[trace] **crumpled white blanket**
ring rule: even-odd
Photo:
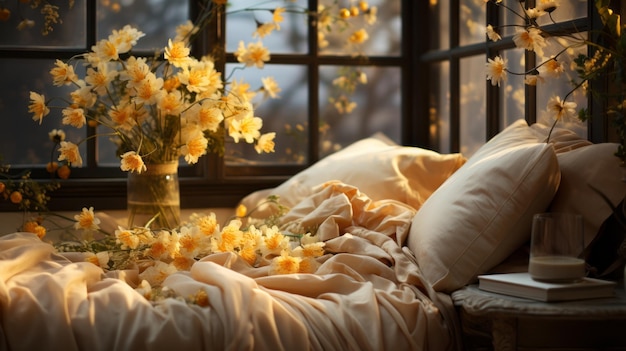
[[[30,233],[15,233],[0,238],[0,349],[5,350],[302,350],[447,350],[457,348],[454,312],[448,296],[435,293],[422,276],[408,249],[403,246],[415,210],[396,201],[374,202],[355,188],[342,183],[332,182],[323,186],[291,210],[284,218],[298,225],[316,225],[329,253],[315,274],[268,276],[267,267],[253,268],[232,253],[210,255],[195,263],[189,272],[174,273],[163,284],[184,297],[204,288],[209,298],[209,307],[202,307],[171,298],[155,303],[148,301],[132,287],[138,273],[131,271],[105,272],[88,262],[73,262]]]

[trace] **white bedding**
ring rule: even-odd
[[[253,268],[233,253],[212,254],[196,262],[188,272],[178,272],[168,277],[163,284],[182,296],[192,295],[202,288],[208,295],[208,306],[202,307],[173,298],[151,303],[133,288],[137,283],[137,271],[104,272],[98,267],[88,262],[73,262],[30,233],[16,233],[0,238],[0,350],[181,350],[204,349],[228,350],[450,350],[458,347],[456,317],[448,295],[436,293],[422,275],[405,243],[415,210],[397,201],[373,201],[352,186],[331,181],[298,204],[283,218],[296,226],[319,225],[318,235],[326,244],[327,254],[320,258],[321,265],[315,274],[268,275],[268,266]]]

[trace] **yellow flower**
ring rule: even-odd
[[[281,88],[278,85],[278,84],[273,77],[264,77],[266,78],[262,78],[263,89],[267,95],[274,99],[279,98],[278,93],[281,92]]]
[[[51,69],[50,73],[53,78],[53,85],[58,86],[68,85],[77,80],[78,78],[74,71],[73,67],[58,59],[55,62],[55,67]]]
[[[496,32],[492,26],[493,25],[488,25],[486,29],[486,33],[489,39],[495,42],[501,40],[501,36]]]
[[[46,106],[45,99],[44,95],[39,94],[31,91],[30,94],[30,98],[31,102],[28,107],[29,112],[33,113],[33,120],[37,121],[37,119],[41,125],[44,116],[48,115],[50,111],[48,107]]]
[[[222,231],[218,236],[216,245],[216,249],[220,252],[233,252],[234,248],[239,246],[242,234],[240,230],[241,225],[241,221],[237,220],[232,220]]]
[[[121,155],[121,170],[124,171],[136,172],[139,174],[146,170],[147,168],[142,158],[134,151],[130,151]]]
[[[557,78],[561,76],[561,74],[565,71],[565,67],[560,62],[553,58],[549,59],[551,60],[546,61],[544,65],[542,67],[542,73],[546,76],[554,78]]]
[[[86,119],[83,108],[75,108],[69,107],[62,110],[63,117],[62,122],[65,125],[70,125],[77,128],[81,128],[86,124]]]
[[[519,30],[515,36],[514,34],[513,40],[516,46],[516,47],[523,48],[529,51],[534,51],[539,57],[543,56],[543,49],[547,44],[545,40],[541,34],[541,30],[534,28],[530,28],[526,30]]]
[[[261,135],[259,138],[256,145],[255,144],[255,149],[259,154],[263,152],[268,153],[274,152],[275,142],[274,144],[274,139],[276,135],[275,131]]]
[[[114,70],[109,70],[109,65],[105,63],[101,63],[97,65],[97,69],[89,68],[87,70],[87,75],[85,78],[86,82],[91,85],[92,90],[96,92],[100,96],[107,94],[109,85],[118,74],[118,72]]]
[[[186,22],[176,27],[176,36],[174,40],[175,41],[188,41],[192,35],[196,34],[198,32],[199,28],[195,26],[193,22],[189,20],[186,21]]]
[[[238,49],[234,53],[239,63],[244,63],[246,67],[256,66],[257,68],[262,69],[265,62],[269,61],[270,57],[269,50],[263,46],[262,42],[253,43],[249,43],[246,47],[243,41],[240,41]]]
[[[552,113],[552,115],[556,121],[572,119],[576,116],[576,108],[577,104],[574,102],[568,102],[562,101],[559,96],[553,96],[548,102],[547,110]]]
[[[210,236],[214,234],[218,229],[217,220],[215,214],[211,213],[210,215],[206,216],[200,216],[194,219],[194,223],[200,230],[202,234],[206,236]]]
[[[116,46],[111,42],[105,39],[101,39],[96,45],[92,46],[92,52],[90,56],[86,57],[88,61],[99,64],[108,62],[112,60],[117,60],[119,57],[119,53]]]
[[[71,142],[65,141],[61,141],[59,150],[60,154],[58,160],[60,161],[67,160],[67,162],[78,167],[82,166],[82,158],[80,155],[79,150],[77,145]]]
[[[95,217],[94,208],[90,207],[89,209],[83,208],[80,214],[73,216],[76,221],[74,225],[75,229],[90,230],[94,230],[94,231],[99,229],[100,219]]]
[[[263,238],[261,248],[262,256],[265,257],[272,255],[279,255],[283,251],[289,249],[289,238],[285,236],[275,226],[270,228],[265,228],[265,235]]]
[[[189,56],[190,52],[190,48],[182,41],[178,41],[174,42],[170,39],[168,42],[168,46],[165,48],[165,52],[164,56],[167,61],[176,67],[182,67],[188,64],[191,60]]]
[[[274,30],[278,28],[276,23],[270,22],[266,23],[260,24],[257,27],[257,28],[253,34],[253,38],[263,38],[270,34]]]
[[[134,28],[129,25],[125,25],[121,30],[113,30],[109,36],[108,41],[114,45],[118,53],[126,53],[130,51],[132,47],[136,45],[138,40],[146,34]]]
[[[208,130],[214,132],[216,132],[224,118],[222,110],[215,106],[215,103],[209,100],[205,100],[200,104],[194,104],[184,115],[190,122],[197,123],[201,130]]]
[[[79,80],[75,83],[78,85],[78,89],[70,93],[71,101],[72,99],[73,104],[84,108],[88,108],[93,107],[97,99],[97,95],[92,92],[92,87],[88,86],[84,80]]]
[[[178,90],[174,90],[174,91],[167,93],[160,94],[157,104],[160,112],[165,115],[177,116],[182,112],[185,107],[182,92]]]
[[[262,119],[258,117],[254,117],[252,114],[248,113],[242,118],[234,118],[230,121],[229,128],[229,135],[234,139],[237,144],[242,137],[248,143],[253,143],[256,138],[257,140],[260,136],[260,130],[262,127]]]
[[[290,256],[286,251],[283,251],[280,256],[275,257],[272,261],[270,265],[269,274],[272,275],[285,274],[289,274],[298,273],[300,263],[302,260],[301,258],[297,257]]]
[[[145,79],[146,79],[151,72],[149,67],[146,63],[146,58],[137,58],[133,56],[128,59],[126,63],[126,69],[121,72],[119,76],[120,80],[128,82],[127,87],[132,89],[136,87]]]
[[[282,15],[286,10],[285,8],[281,7],[277,7],[277,8],[273,10],[273,18],[272,20],[275,25],[277,30],[280,30],[280,23],[282,23],[284,19]]]
[[[138,104],[142,104],[152,105],[156,104],[164,93],[162,89],[163,85],[163,78],[159,77],[157,78],[153,73],[149,73],[147,77],[141,81],[135,89],[131,91],[131,96],[134,96],[134,101]]]
[[[492,86],[500,86],[500,82],[506,81],[507,60],[497,55],[494,59],[488,59],[486,66],[486,74],[487,80],[491,80]]]
[[[208,145],[208,140],[204,136],[204,134],[200,128],[196,125],[191,124],[183,128],[181,132],[183,141],[183,145],[180,149],[181,155],[185,157],[186,162],[190,164],[194,164],[198,162],[198,158],[206,154]]]
[[[116,242],[121,245],[121,249],[137,249],[140,242],[139,237],[135,235],[133,231],[119,227],[115,232]]]

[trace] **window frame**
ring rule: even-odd
[[[211,154],[202,157],[196,165],[180,167],[179,171],[181,202],[181,208],[233,207],[245,196],[257,190],[275,187],[293,175],[318,161],[320,138],[317,128],[308,128],[308,152],[306,165],[283,165],[255,166],[245,165],[227,166],[221,157]],[[93,139],[88,142],[83,168],[72,168],[72,176],[66,180],[60,180],[61,188],[52,192],[49,204],[50,210],[77,210],[85,206],[88,198],[88,205],[102,210],[126,208],[126,175],[119,168],[96,165],[97,143]],[[402,72],[401,142],[408,145],[413,137],[413,124],[411,100],[411,85],[406,77],[412,76],[413,51],[410,41],[412,10],[415,6],[412,0],[401,0],[401,6],[409,11],[402,11],[402,49],[399,56],[370,56],[365,65],[398,67]],[[301,54],[272,54],[271,64],[298,64],[307,66],[309,75],[308,86],[309,101],[308,120],[309,125],[317,125],[320,119],[319,92],[319,68],[326,65],[364,65],[362,61],[349,57],[317,55],[317,33],[311,29],[308,36],[308,51]],[[0,58],[33,58],[66,59],[76,54],[82,54],[96,43],[96,2],[87,1],[86,6],[87,24],[86,33],[87,37],[86,48],[67,50],[0,49]],[[200,34],[193,44],[193,53],[199,57],[216,43],[224,48],[226,15],[222,14]],[[216,67],[223,72],[226,63],[238,62],[232,53],[226,53],[222,58],[216,58]],[[44,182],[51,178],[44,169],[32,169],[32,178]],[[189,18],[193,18],[199,10],[196,0],[189,0]],[[15,206],[0,201],[0,210],[7,211],[15,210]],[[317,9],[318,0],[308,0],[309,9]],[[308,24],[312,27],[314,19],[310,17]],[[93,127],[88,133],[95,133]]]
[[[432,50],[427,36],[423,36],[426,40],[418,41],[415,48],[418,65],[413,82],[420,82],[412,87],[419,106],[415,123],[417,129],[422,131],[416,136],[415,144],[437,150],[439,146],[436,140],[429,136],[429,94],[437,84],[431,80],[430,73],[433,65],[443,62],[449,62],[450,110],[450,143],[449,147],[451,152],[457,152],[461,149],[460,140],[460,61],[464,58],[482,56],[486,59],[493,57],[503,50],[516,48],[510,36],[496,42],[489,41],[466,45],[460,45],[460,31],[459,16],[462,0],[447,0],[449,5],[448,23],[450,23],[449,48]],[[485,80],[484,84],[486,92],[486,117],[485,122],[486,138],[485,142],[504,128],[500,119],[500,88]],[[588,125],[588,139],[596,143],[614,140],[606,117],[602,113],[604,107],[589,97],[588,104],[592,117]],[[582,32],[590,30],[599,30],[603,27],[601,21],[595,10],[593,1],[588,1],[586,17],[572,20],[558,25],[560,29]],[[530,123],[536,122],[536,87],[525,86],[525,119]],[[437,16],[426,16],[425,21],[416,21],[413,34],[428,33],[429,28],[437,28]],[[489,3],[486,13],[486,24],[498,25],[499,17],[496,5]],[[594,89],[607,89],[609,81],[595,81],[590,83]],[[419,2],[417,12],[429,14],[429,2]],[[527,64],[534,62],[534,52],[525,52]],[[613,1],[612,7],[619,11],[620,1]],[[534,6],[533,1],[526,1],[528,7]]]

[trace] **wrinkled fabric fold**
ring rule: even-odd
[[[13,350],[29,350],[44,347],[48,350],[113,350],[213,349],[236,350],[451,350],[457,347],[453,308],[448,296],[435,293],[422,274],[404,245],[415,210],[397,201],[373,201],[352,186],[338,182],[329,182],[315,189],[314,193],[292,208],[284,217],[293,227],[318,227],[318,234],[326,243],[327,254],[319,258],[320,265],[315,274],[268,275],[268,267],[252,267],[234,253],[212,254],[196,262],[189,271],[174,273],[162,284],[180,296],[191,296],[203,289],[208,297],[208,305],[203,307],[172,298],[153,303],[147,300],[133,288],[137,281],[136,271],[105,272],[96,266],[80,260],[80,255],[58,255],[51,246],[30,233],[16,233],[0,238],[0,346]]]

